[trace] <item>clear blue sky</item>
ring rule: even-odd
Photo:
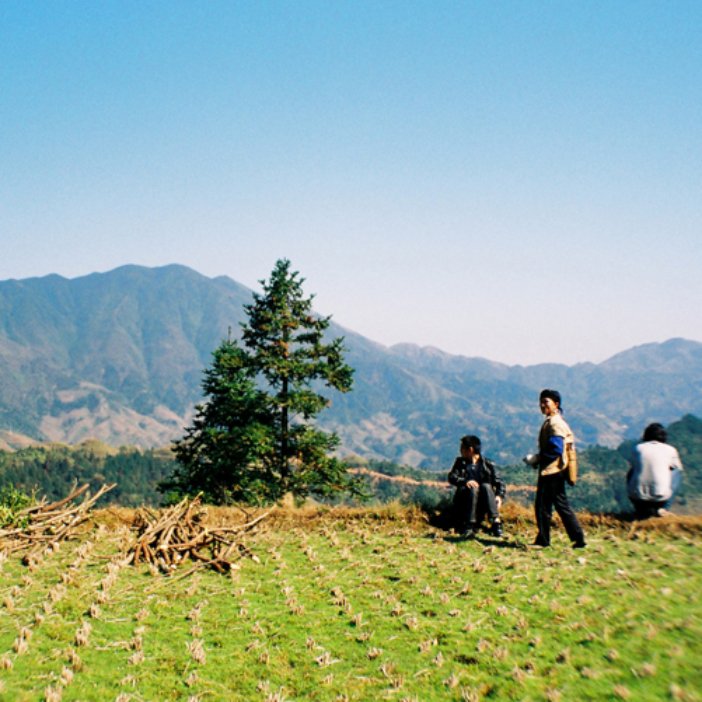
[[[380,343],[410,342],[510,363],[600,361],[633,345],[679,336],[702,341],[702,1],[618,2],[383,1],[118,2],[2,0],[0,14],[0,280],[58,273],[70,278],[131,263],[153,266],[181,262],[208,276],[226,275],[254,288],[279,258],[288,257],[303,276],[320,312]]]

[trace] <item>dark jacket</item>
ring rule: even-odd
[[[506,486],[497,473],[493,462],[481,456],[477,463],[474,464],[468,460],[461,457],[456,458],[453,466],[448,476],[448,482],[460,489],[466,486],[468,481],[474,480],[480,484],[487,483],[491,485],[496,496],[504,499],[506,492]]]

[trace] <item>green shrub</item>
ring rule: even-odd
[[[32,497],[10,485],[5,485],[0,490],[0,527],[25,527],[28,520],[26,516],[20,517],[20,512],[34,501]]]

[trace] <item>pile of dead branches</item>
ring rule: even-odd
[[[205,525],[206,511],[199,497],[192,499],[186,498],[176,505],[157,513],[142,507],[137,513],[134,525],[137,535],[126,555],[126,562],[135,565],[146,562],[155,572],[156,568],[164,573],[172,573],[187,557],[194,565],[183,576],[206,566],[222,573],[231,570],[235,562],[245,556],[259,560],[241,540],[242,535],[256,527],[269,513],[263,514],[243,524],[231,527],[209,527]]]
[[[69,495],[61,500],[49,503],[45,499],[31,506],[18,511],[11,526],[0,529],[0,549],[9,553],[26,549],[28,552],[23,559],[25,563],[29,563],[37,553],[52,547],[56,544],[75,535],[78,526],[88,519],[90,509],[105,493],[114,488],[115,484],[102,486],[93,496],[88,490],[89,484],[74,488]]]

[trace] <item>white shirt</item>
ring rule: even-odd
[[[672,473],[671,468],[682,470],[682,464],[677,450],[669,444],[656,441],[649,441],[638,444],[635,449],[633,467],[628,480],[628,493],[631,498],[647,501],[664,501],[670,499],[672,495],[672,488],[671,483]]]

